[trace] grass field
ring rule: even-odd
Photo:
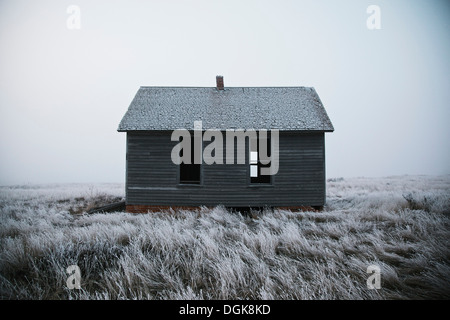
[[[120,200],[125,192],[122,184],[72,185],[35,185],[0,187],[0,298],[5,299],[450,299],[450,176],[402,176],[381,178],[330,179],[327,183],[327,205],[322,212],[294,212],[279,210],[253,211],[246,215],[228,211],[222,207],[193,211],[172,211],[148,214],[111,213],[85,214],[86,209],[108,202]],[[81,289],[68,289],[66,267],[77,264],[81,271]],[[371,275],[366,272],[369,265],[376,265],[380,267],[381,288],[376,290],[367,289],[366,279]]]

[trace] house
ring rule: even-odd
[[[127,132],[126,169],[126,207],[128,212],[148,212],[173,207],[189,208],[193,207],[223,205],[227,207],[281,207],[293,209],[306,207],[321,208],[325,203],[325,133],[335,130],[314,88],[306,87],[224,87],[223,76],[216,76],[216,87],[140,87],[118,127],[118,132]],[[243,134],[244,147],[238,145],[239,134]],[[185,161],[176,161],[176,156]]]

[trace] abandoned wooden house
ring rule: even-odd
[[[216,87],[140,87],[118,127],[118,132],[127,132],[126,147],[126,209],[130,212],[146,212],[169,208],[223,205],[227,207],[282,207],[291,209],[308,207],[321,208],[325,203],[325,133],[335,130],[314,88],[308,87],[224,87],[223,77],[216,76]],[[195,137],[200,130],[200,145],[192,139],[191,150],[175,148],[188,137],[174,139],[174,132],[181,129]],[[181,156],[188,155],[194,161],[194,154],[211,153],[210,158],[216,156],[213,164],[204,158],[199,161],[177,163],[173,158],[178,149]],[[238,143],[234,144],[238,136],[228,139],[228,132],[246,132],[244,139],[245,156],[239,161]],[[277,161],[276,165],[263,160],[262,145],[268,146],[267,154]],[[276,167],[270,174],[261,174],[269,166]],[[250,143],[255,136],[252,131],[256,132],[257,144]],[[227,137],[221,140],[218,132]],[[207,134],[208,130],[214,130],[212,134]],[[207,145],[215,143],[213,148]]]

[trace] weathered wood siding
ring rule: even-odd
[[[249,185],[249,165],[230,165],[224,164],[202,165],[201,185],[178,185],[178,173],[179,167],[171,162],[171,150],[176,143],[170,140],[171,132],[167,131],[154,132],[127,132],[126,205],[196,206],[212,206],[220,204],[239,207],[254,206],[323,206],[325,202],[325,164],[324,133],[279,132],[279,171],[272,179],[272,184],[259,186]],[[224,156],[226,155],[224,138]]]

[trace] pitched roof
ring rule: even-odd
[[[308,87],[227,87],[223,90],[219,90],[215,87],[140,87],[118,127],[118,131],[157,130],[193,129],[195,121],[202,121],[202,129],[269,129],[289,130],[298,131],[334,131],[333,126],[314,88]]]

